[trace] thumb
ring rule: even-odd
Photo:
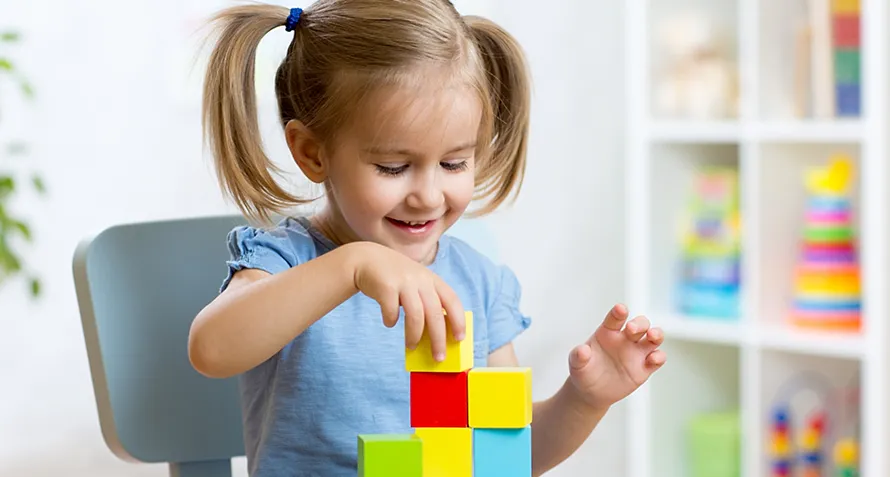
[[[579,370],[586,366],[589,362],[592,356],[592,350],[588,344],[583,344],[576,347],[570,352],[569,359],[569,365],[571,370]]]

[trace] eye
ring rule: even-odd
[[[406,170],[408,166],[407,165],[393,166],[386,166],[378,164],[374,164],[378,172],[385,175],[396,176],[400,174]]]
[[[449,171],[462,171],[468,168],[468,160],[464,160],[459,162],[442,162],[441,165],[443,168]]]

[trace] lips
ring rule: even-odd
[[[437,219],[427,220],[403,220],[387,217],[386,219],[393,225],[400,230],[414,234],[423,234],[433,229],[433,225],[437,222]]]

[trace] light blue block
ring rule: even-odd
[[[474,455],[474,477],[528,477],[532,476],[531,443],[531,426],[519,429],[474,429],[473,441]]]

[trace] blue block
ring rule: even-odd
[[[477,428],[473,430],[474,468],[474,477],[531,477],[532,473],[531,448],[531,425],[518,429],[485,429]]]
[[[861,113],[861,97],[862,93],[860,84],[838,84],[836,87],[836,103],[837,115],[843,117],[858,117]]]

